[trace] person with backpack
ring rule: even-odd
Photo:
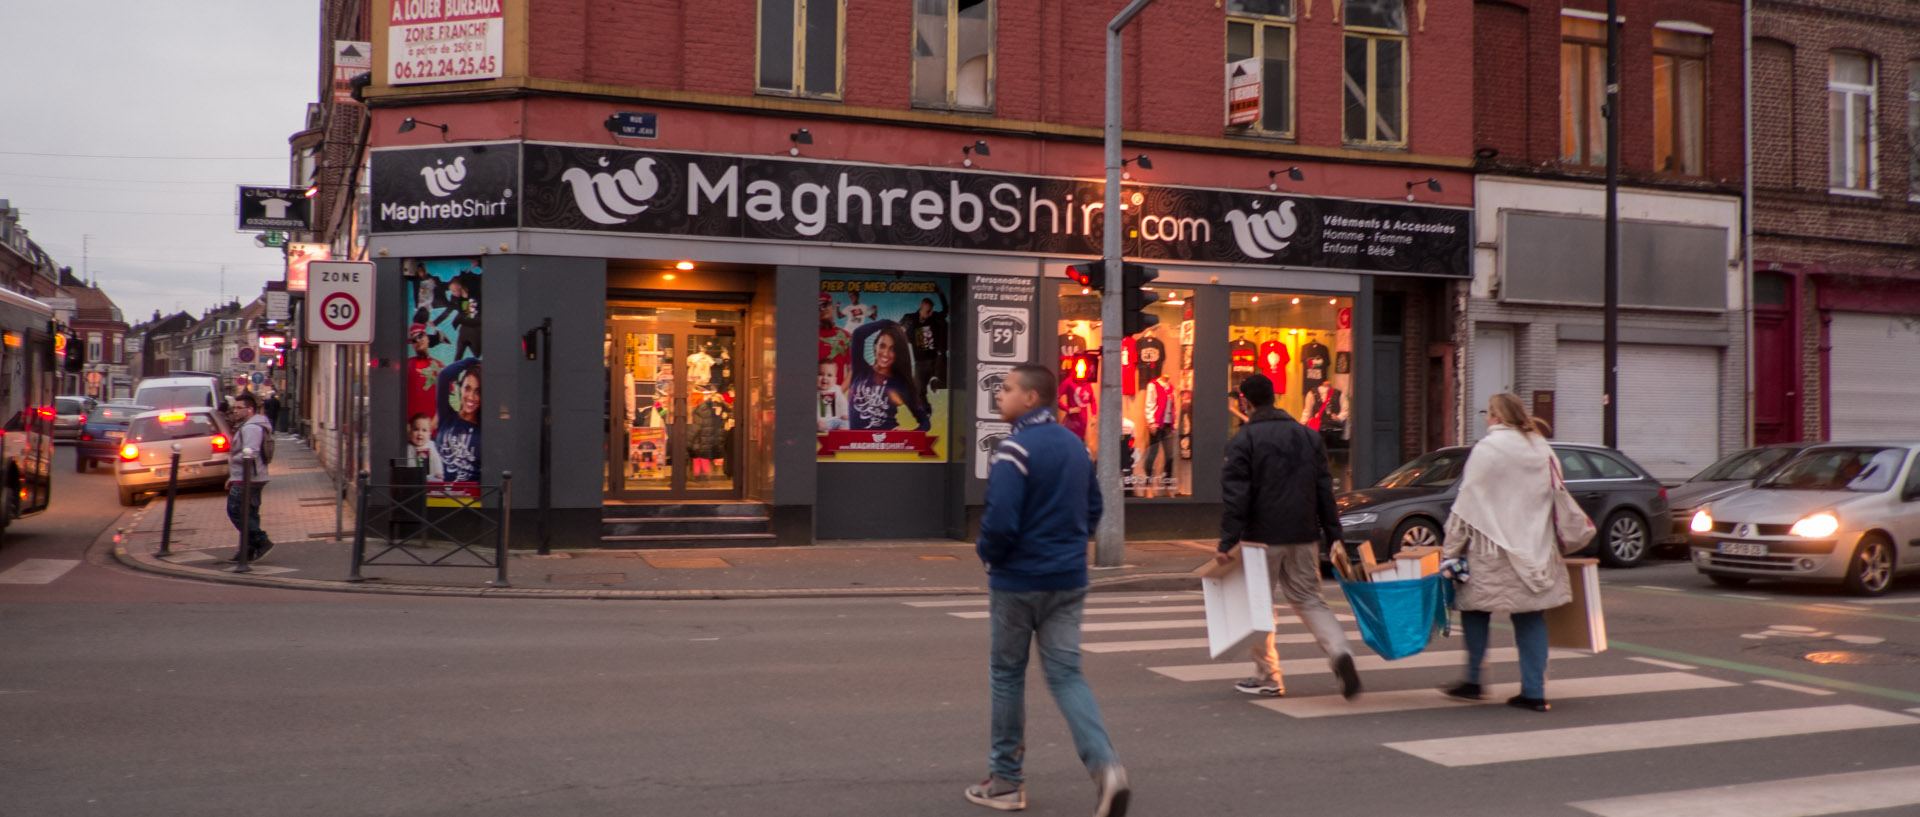
[[[230,403],[231,418],[236,426],[233,453],[229,459],[229,471],[227,513],[236,530],[245,532],[250,550],[249,561],[259,560],[272,550],[274,544],[259,524],[262,495],[269,479],[268,467],[274,454],[274,433],[267,419],[259,413],[259,404],[255,395],[249,391],[236,396]],[[250,459],[252,463],[251,491],[248,483],[246,467]]]

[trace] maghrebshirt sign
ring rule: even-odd
[[[466,144],[419,149],[374,151],[371,159],[372,233],[436,232],[467,230],[513,229],[519,225],[520,151],[519,142]]]
[[[431,181],[450,160],[447,148],[376,150],[373,167],[376,233],[514,228],[557,231],[698,236],[781,242],[851,244],[1050,256],[1098,256],[1103,226],[1103,185],[1100,181],[958,170],[529,142],[524,145],[518,194],[509,186],[492,193],[501,208],[411,209],[418,204],[446,204]],[[1463,208],[1285,195],[1250,191],[1131,184],[1124,187],[1126,257],[1147,261],[1320,269],[1469,278],[1471,210]],[[408,196],[389,199],[382,191],[403,189]]]

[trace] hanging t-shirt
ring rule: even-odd
[[[1261,372],[1274,382],[1276,393],[1283,394],[1286,390],[1286,369],[1291,360],[1291,354],[1283,342],[1276,340],[1269,340],[1259,344],[1259,367]]]
[[[1302,345],[1300,352],[1302,364],[1302,392],[1311,392],[1328,379],[1331,367],[1331,356],[1327,347],[1315,340]]]
[[[1058,340],[1061,358],[1068,358],[1078,355],[1086,351],[1086,341],[1078,335],[1070,332],[1061,333]]]
[[[686,361],[688,382],[695,385],[707,385],[711,379],[711,371],[716,359],[702,352],[696,352],[688,356]]]
[[[1122,349],[1122,381],[1123,395],[1130,396],[1136,393],[1137,389],[1136,377],[1137,359],[1137,345],[1134,337],[1123,338]]]
[[[1061,403],[1060,424],[1084,440],[1090,423],[1097,415],[1097,399],[1095,390],[1092,384],[1077,380],[1069,380],[1062,388],[1060,399]]]
[[[1258,372],[1258,346],[1243,337],[1234,339],[1229,345],[1230,361],[1230,372],[1236,382]]]
[[[1165,363],[1166,351],[1164,342],[1152,334],[1140,336],[1136,343],[1138,375],[1139,381],[1142,386],[1155,379],[1161,377]]]
[[[1025,322],[1016,316],[1002,314],[990,317],[981,324],[989,340],[989,356],[998,359],[1011,358],[1016,352],[1016,344],[1026,331]]]

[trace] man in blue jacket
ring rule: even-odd
[[[1103,512],[1100,489],[1083,441],[1057,423],[1052,411],[1057,387],[1053,373],[1042,366],[1017,366],[998,390],[997,407],[1003,419],[1013,424],[1013,433],[994,450],[977,551],[990,577],[992,719],[989,778],[965,790],[969,801],[1008,812],[1026,807],[1022,775],[1025,679],[1031,644],[1037,641],[1048,687],[1070,729],[1078,754],[1099,788],[1095,817],[1123,817],[1130,798],[1129,783],[1080,666],[1081,615],[1089,584],[1087,558],[1089,535]]]

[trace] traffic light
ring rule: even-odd
[[[1105,278],[1104,267],[1099,261],[1081,264],[1068,266],[1065,272],[1067,278],[1087,289],[1099,291],[1104,289]]]
[[[1083,383],[1099,381],[1100,354],[1097,350],[1074,355],[1069,358],[1068,374],[1071,380]]]
[[[78,334],[70,333],[66,335],[65,350],[66,355],[64,363],[66,372],[75,373],[84,371],[85,357],[85,346],[81,343]]]
[[[1145,311],[1159,299],[1157,294],[1145,288],[1158,277],[1158,270],[1134,263],[1127,263],[1122,266],[1123,336],[1133,336],[1159,323],[1159,317]]]

